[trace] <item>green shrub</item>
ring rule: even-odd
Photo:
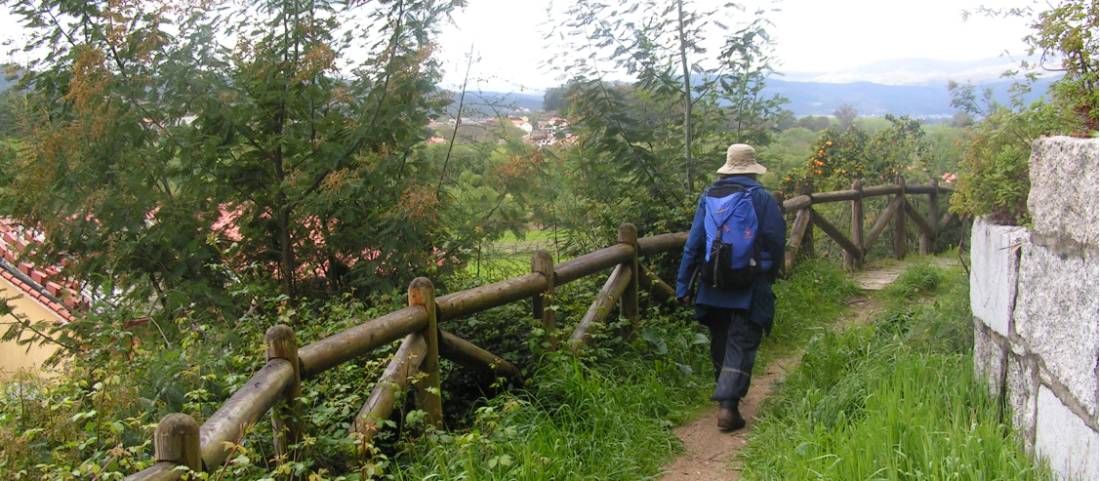
[[[1052,112],[1049,106],[1037,104],[1025,111],[1016,112],[1003,107],[997,108],[982,121],[972,127],[965,144],[963,158],[959,165],[958,182],[956,192],[951,198],[951,210],[960,215],[972,217],[985,216],[998,223],[1022,225],[1028,223],[1026,203],[1030,188],[1028,162],[1031,150],[1031,141],[1043,134],[1053,131],[1050,120]]]

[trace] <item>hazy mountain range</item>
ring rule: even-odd
[[[1008,69],[1018,65],[1018,61],[997,58],[970,62],[957,62],[920,59],[907,59],[878,62],[851,69],[828,72],[794,72],[769,79],[765,93],[782,95],[790,100],[784,107],[799,115],[830,115],[842,104],[852,105],[860,114],[880,116],[889,113],[924,118],[949,117],[955,113],[947,86],[949,80],[973,83],[981,88],[990,87],[994,94],[994,99],[1001,103],[1008,103],[1011,80],[1001,79],[1000,75]],[[465,112],[480,112],[491,114],[494,107],[505,114],[521,109],[536,111],[542,110],[542,93],[467,92]],[[1046,92],[1053,78],[1045,78],[1037,81],[1031,93],[1026,97],[1028,101],[1037,99]]]
[[[1007,57],[994,57],[972,61],[951,61],[916,58],[885,60],[848,68],[839,68],[826,72],[784,72],[782,76],[784,80],[801,82],[847,83],[868,82],[889,85],[945,85],[948,81],[982,83],[1000,80],[1004,72],[1019,68],[1021,60],[1037,63],[1038,57],[1013,58]]]
[[[801,82],[776,79],[770,79],[764,92],[768,94],[780,94],[790,101],[784,107],[799,115],[830,115],[842,104],[852,105],[861,115],[880,116],[889,113],[924,118],[949,117],[957,111],[950,106],[951,96],[945,82],[939,85],[888,85],[870,82],[833,83],[817,82]],[[980,89],[991,88],[996,101],[1006,105],[1010,99],[1009,89],[1013,81],[1003,80],[977,84]],[[1029,101],[1037,99],[1042,95],[1053,80],[1040,78],[1036,83],[1031,93],[1024,97]]]

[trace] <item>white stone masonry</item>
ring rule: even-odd
[[[1033,227],[997,226],[979,218],[971,231],[971,306],[975,319],[975,372],[986,381],[994,398],[1003,399],[1013,413],[1013,422],[1025,440],[1027,449],[1047,461],[1061,480],[1093,481],[1100,477],[1100,438],[1097,424],[1100,356],[1100,302],[1097,289],[1100,284],[1100,256],[1098,250],[1100,188],[1098,140],[1054,137],[1034,141],[1029,167],[1031,187],[1027,204]]]

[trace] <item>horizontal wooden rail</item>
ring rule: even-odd
[[[408,334],[423,329],[428,324],[424,309],[419,307],[406,307],[312,343],[299,349],[299,360],[302,365],[302,377],[311,377],[342,363],[366,354],[379,347],[402,338]]]
[[[854,190],[845,190],[798,195],[784,201],[782,205],[785,212],[793,212],[817,204],[847,201],[851,201],[860,198],[894,195],[901,193],[902,188],[895,184],[888,184],[862,188],[862,194]],[[954,192],[952,188],[935,185],[919,185],[915,186],[908,186],[904,188],[906,194],[929,194],[933,192],[946,193]]]
[[[798,211],[812,205],[814,201],[810,195],[800,195],[786,200],[782,203],[783,211],[788,212]]]
[[[841,191],[837,191],[809,194],[813,204],[817,204],[833,202],[850,201],[867,196],[855,190],[843,190]]]
[[[438,297],[436,301],[439,311],[440,320],[452,320],[467,315],[503,305],[530,297],[546,289],[548,284],[544,275],[537,273],[531,273],[525,275],[490,284],[469,289]]]
[[[199,434],[203,464],[207,470],[220,466],[226,459],[231,449],[226,447],[227,443],[235,445],[240,443],[246,427],[253,425],[277,401],[282,397],[284,391],[294,380],[294,368],[285,359],[272,359],[256,373],[200,427]]]
[[[895,184],[885,184],[887,185],[882,185],[867,187],[863,188],[863,197],[871,197],[893,195],[901,193],[901,188]]]
[[[517,367],[503,358],[492,353],[480,347],[449,332],[440,331],[440,351],[443,356],[465,366],[477,369],[485,370],[499,377],[503,377],[515,381],[521,380],[521,372]]]
[[[564,262],[555,266],[555,285],[560,286],[564,284],[598,272],[604,271],[629,260],[634,252],[634,247],[626,244],[617,244]]]
[[[688,236],[688,232],[673,233],[661,234],[647,237],[639,238],[637,242],[640,256],[644,256],[665,252],[675,252],[682,248],[686,241]]]

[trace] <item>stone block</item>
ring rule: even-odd
[[[1096,288],[1100,278],[1100,269],[1094,256],[1091,260],[1074,256],[1060,257],[1048,248],[1032,244],[1025,244],[1021,261],[1018,292],[1013,319],[1016,331],[1030,351],[1042,359],[1047,369],[1094,418],[1097,414],[1098,371],[1100,334],[1100,308]]]
[[[1006,365],[1007,370],[1005,388],[1006,402],[1012,413],[1013,424],[1023,435],[1029,449],[1033,440],[1035,417],[1036,395],[1038,387],[1038,368],[1030,358],[1008,355]]]
[[[980,319],[974,318],[975,328],[974,363],[975,377],[986,384],[991,398],[999,399],[1003,392],[1005,374],[1006,352],[998,342],[993,335]]]
[[[1033,223],[1033,231],[1041,237],[1063,239],[1095,250],[1098,244],[1098,229],[1100,189],[1100,177],[1098,173],[1098,140],[1063,137],[1049,137],[1034,140],[1029,164],[1030,188],[1027,204]]]
[[[1017,292],[1017,284],[1020,246],[1026,242],[1027,231],[1024,227],[995,225],[984,219],[979,219],[973,223],[971,235],[971,244],[970,297],[972,313],[1000,335],[1007,337],[1012,331],[1011,327],[1013,306]]]
[[[1050,466],[1061,480],[1091,481],[1098,479],[1100,472],[1097,455],[1100,444],[1098,433],[1086,425],[1084,421],[1078,417],[1046,386],[1040,386],[1038,394],[1038,406],[1035,448],[1038,456],[1049,460]]]

